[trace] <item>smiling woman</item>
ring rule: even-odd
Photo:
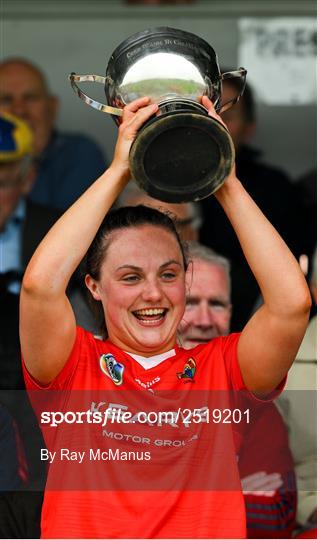
[[[184,308],[184,283],[187,264],[184,249],[174,224],[168,216],[152,208],[140,205],[136,207],[126,207],[111,212],[103,221],[87,253],[87,268],[86,285],[90,290],[94,299],[98,301],[97,307],[99,314],[101,334],[105,337],[106,325],[111,334],[115,327],[119,336],[126,335],[123,329],[126,313],[130,313],[130,322],[134,324],[136,331],[142,325],[160,327],[169,320],[176,303],[180,319]],[[131,352],[141,352],[143,339],[137,345],[130,342]],[[154,341],[150,346],[150,351],[144,349],[144,353],[156,354]],[[159,349],[166,347],[165,340],[162,335],[158,342]],[[144,245],[149,246],[149,250],[144,251]],[[175,344],[173,336],[170,348]],[[107,325],[104,316],[107,311]],[[136,260],[141,266],[135,265]],[[107,304],[112,308],[107,310]]]
[[[230,425],[210,424],[203,420],[203,411],[223,409],[230,412],[230,390],[247,390],[263,395],[280,388],[304,335],[310,307],[310,295],[299,266],[285,244],[248,195],[232,170],[216,196],[232,224],[251,268],[260,286],[264,302],[241,333],[216,338],[189,351],[177,347],[177,328],[184,312],[186,260],[182,246],[171,220],[156,210],[143,207],[126,208],[107,214],[129,179],[129,150],[138,130],[158,109],[146,98],[142,98],[125,106],[112,165],[57,222],[37,249],[25,273],[21,294],[21,340],[26,384],[29,390],[42,388],[46,395],[52,390],[66,390],[60,398],[64,410],[74,410],[75,390],[88,390],[93,393],[88,408],[93,411],[107,406],[106,396],[110,396],[109,407],[133,412],[133,423],[106,427],[102,433],[69,431],[58,427],[53,435],[45,432],[48,451],[56,452],[59,446],[75,451],[87,444],[97,443],[106,449],[114,443],[124,450],[147,446],[154,458],[143,468],[111,464],[101,467],[73,469],[67,462],[61,469],[54,463],[50,466],[42,515],[42,538],[245,538],[245,511],[236,462],[233,432]],[[86,283],[94,299],[101,303],[109,339],[101,340],[76,326],[73,312],[66,296],[66,289],[72,274],[88,250]],[[148,426],[138,424],[137,419],[147,406],[152,411],[171,411],[173,420],[165,427],[149,422]],[[202,97],[202,104],[215,119],[222,122],[207,97]],[[107,512],[99,512],[100,502],[106,498]],[[221,409],[217,403],[218,390],[222,391]]]
[[[171,349],[175,343],[175,333],[184,311],[185,269],[180,243],[176,236],[176,230],[173,234],[161,225],[147,225],[132,226],[129,230],[118,231],[113,235],[97,279],[87,275],[86,282],[94,298],[102,302],[109,334],[113,342],[124,349],[137,354],[141,353],[145,356],[151,356]],[[130,214],[149,216],[157,211],[142,207],[130,208]],[[145,252],[145,245],[150,247]]]

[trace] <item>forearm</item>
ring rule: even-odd
[[[235,231],[240,243],[247,261],[258,283],[266,305],[271,312],[281,316],[291,316],[293,312],[297,313],[299,309],[307,307],[310,302],[308,289],[303,275],[296,260],[280,236],[251,198],[233,173],[223,185],[221,189],[216,192],[215,196],[223,208]]]
[[[244,328],[239,339],[237,354],[242,377],[245,385],[250,391],[263,395],[270,393],[282,380],[294,360],[306,329],[311,303],[310,293],[303,275],[296,260],[280,236],[245,190],[237,178],[233,167],[227,179],[215,195],[230,221],[237,236],[247,261],[260,288],[265,303],[254,314]],[[208,110],[208,114],[222,123],[222,119],[215,113],[212,103],[205,96],[201,102]]]
[[[23,290],[40,291],[46,295],[52,295],[65,291],[71,276],[84,256],[107,212],[127,182],[129,177],[127,172],[122,170],[118,167],[112,166],[95,181],[92,185],[63,215],[52,228],[43,240],[32,257],[25,274],[23,282]]]
[[[53,227],[37,249],[28,266],[23,282],[22,293],[33,292],[39,292],[41,297],[51,297],[65,292],[69,279],[87,251],[105,215],[130,178],[129,163],[129,152],[133,141],[139,129],[157,110],[157,104],[151,104],[148,96],[134,101],[125,107],[119,132],[112,164],[109,168],[70,208]]]

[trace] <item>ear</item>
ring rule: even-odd
[[[94,279],[88,274],[86,274],[85,279],[85,283],[90,292],[95,300],[100,301],[101,299],[99,292],[99,286],[98,282]]]
[[[185,289],[186,295],[189,295],[189,292],[192,284],[193,278],[193,262],[191,259],[188,263],[188,266],[186,271],[185,280]]]

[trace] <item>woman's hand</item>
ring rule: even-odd
[[[119,128],[119,132],[115,149],[114,157],[112,162],[111,167],[120,170],[121,174],[128,175],[130,171],[129,156],[130,148],[139,130],[142,126],[151,116],[157,112],[158,108],[157,104],[150,103],[150,97],[143,97],[132,102],[125,106],[123,110],[122,122]]]
[[[263,471],[261,471],[247,476],[241,479],[242,490],[244,495],[251,495],[272,497],[279,488],[283,485],[283,481],[280,473],[271,473],[269,474]]]
[[[213,104],[211,100],[206,96],[202,96],[201,102],[203,106],[207,109],[208,113],[208,115],[214,118],[218,121],[227,129],[228,129],[221,117],[216,112]]]

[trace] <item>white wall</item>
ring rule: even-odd
[[[152,26],[172,26],[196,33],[208,41],[216,50],[221,65],[237,67],[237,47],[238,43],[237,22],[241,16],[275,17],[280,16],[314,16],[316,1],[304,0],[300,2],[264,0],[214,0],[198,2],[191,7],[127,7],[124,2],[89,0],[84,1],[62,0],[57,1],[45,0],[3,0],[1,20],[1,56],[23,56],[37,63],[46,73],[52,90],[60,97],[61,103],[59,126],[67,131],[81,131],[89,134],[99,141],[110,157],[112,153],[116,132],[116,128],[111,118],[86,106],[74,94],[67,79],[69,72],[105,74],[108,58],[115,47],[132,33]],[[264,152],[267,161],[285,168],[294,179],[316,165],[317,129],[316,107],[311,106],[285,107],[260,106],[258,112],[258,130],[255,142]],[[99,100],[106,101],[101,85],[86,85],[83,89]],[[316,73],[308,73],[307,77],[316,77]]]

